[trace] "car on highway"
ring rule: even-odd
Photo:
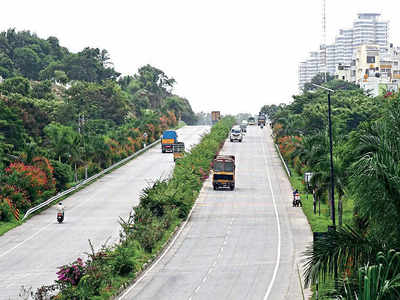
[[[255,125],[256,123],[255,118],[253,117],[249,117],[248,120],[248,124],[251,125]]]
[[[235,125],[237,126],[232,127],[230,134],[230,140],[231,142],[236,141],[242,142],[243,138],[243,135],[242,130],[239,125]]]

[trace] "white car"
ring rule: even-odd
[[[240,126],[235,126],[231,129],[230,136],[230,140],[231,142],[236,141],[242,142],[243,138],[243,134],[241,129]]]

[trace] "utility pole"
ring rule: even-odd
[[[331,194],[331,203],[332,211],[331,215],[332,219],[332,226],[334,227],[336,226],[335,215],[335,211],[334,190],[334,176],[333,155],[333,146],[332,131],[331,110],[331,95],[334,91],[334,90],[315,84],[311,84],[317,87],[325,90],[328,91],[328,115],[329,137],[329,141],[330,163],[330,172]]]

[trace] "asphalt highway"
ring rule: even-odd
[[[121,295],[119,299],[187,299],[255,299],[259,300],[292,299],[303,299],[297,269],[301,259],[301,253],[312,237],[307,221],[300,208],[291,207],[291,188],[273,144],[270,129],[266,127],[248,126],[248,131],[242,143],[232,143],[227,140],[223,149],[223,154],[233,154],[236,158],[236,187],[234,191],[226,190],[213,191],[211,179],[206,181],[193,210],[191,217],[168,250],[149,270]]]
[[[65,208],[65,221],[61,224],[56,223],[56,208],[50,208],[33,217],[22,225],[0,236],[0,299],[17,299],[21,286],[30,287],[34,290],[43,285],[52,284],[56,277],[57,267],[70,263],[79,257],[85,257],[84,253],[89,252],[89,238],[96,249],[108,240],[111,243],[118,240],[120,227],[118,222],[119,218],[128,216],[132,207],[138,204],[140,192],[150,182],[158,178],[168,176],[173,169],[174,165],[172,154],[161,154],[160,144],[156,146],[146,152],[122,167],[103,177],[84,189],[72,195],[63,201]],[[186,147],[198,143],[202,134],[209,130],[209,126],[186,126],[178,131],[178,140],[185,142]]]

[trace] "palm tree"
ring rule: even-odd
[[[354,284],[348,279],[345,280],[343,297],[348,300],[395,300],[400,299],[400,252],[396,252],[395,250],[389,250],[386,255],[382,252],[377,253],[376,263],[372,265],[368,265],[360,268],[357,273],[356,280],[358,284],[358,288],[353,288]]]
[[[393,100],[384,119],[378,121],[371,125],[364,126],[358,142],[358,151],[359,158],[352,168],[353,174],[351,178],[351,185],[356,198],[356,203],[359,209],[361,215],[369,218],[377,234],[382,234],[386,239],[390,243],[400,244],[400,228],[392,225],[397,223],[400,218],[400,107],[400,100]]]
[[[366,265],[375,263],[377,253],[386,249],[386,245],[381,240],[367,234],[368,222],[363,221],[355,226],[346,225],[338,227],[336,231],[328,231],[325,236],[315,240],[313,244],[308,247],[304,254],[304,273],[306,286],[316,282],[321,276],[323,281],[329,276],[333,274],[336,266],[339,274],[350,274],[356,270]]]

